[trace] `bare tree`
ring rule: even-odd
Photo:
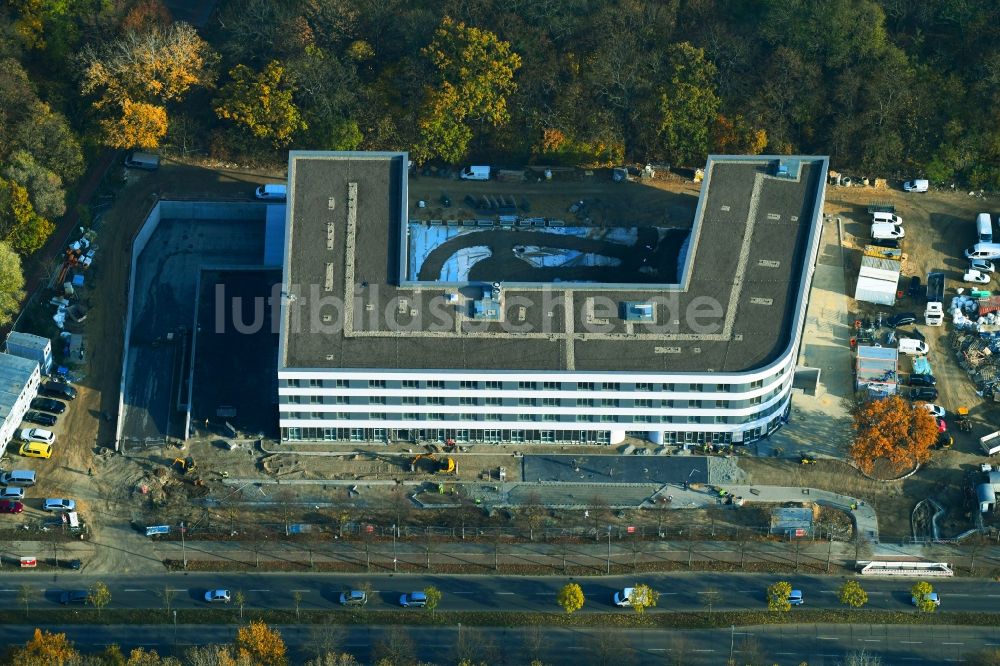
[[[529,662],[544,661],[544,653],[545,637],[539,624],[533,624],[522,631],[522,639],[525,652]]]
[[[300,620],[300,609],[303,596],[301,591],[295,589],[292,594],[296,616],[296,620]]]
[[[172,602],[175,596],[175,592],[169,586],[169,584],[165,584],[162,590],[159,594],[163,603],[165,611],[168,617],[170,616]]]
[[[709,589],[701,593],[701,602],[707,607],[709,616],[711,616],[714,606],[721,602],[722,598],[722,594],[717,589],[709,588]]]
[[[378,663],[401,664],[411,663],[415,657],[414,643],[408,631],[402,626],[395,625],[390,627],[384,632],[383,637],[375,646],[374,650]]]
[[[246,596],[242,590],[237,590],[234,595],[234,600],[237,605],[239,609],[239,614],[241,621],[243,618],[244,607],[246,603]]]
[[[27,584],[22,584],[19,589],[18,599],[24,605],[25,613],[25,617],[27,617],[29,612],[29,605],[35,594],[35,589],[31,586]]]

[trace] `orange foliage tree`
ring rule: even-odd
[[[24,647],[14,650],[9,663],[15,666],[34,666],[39,663],[48,666],[61,666],[68,663],[77,661],[81,657],[64,633],[51,633],[36,628],[32,639],[27,642]]]
[[[884,458],[898,468],[904,468],[930,459],[931,449],[937,438],[937,426],[934,417],[923,407],[923,403],[911,403],[896,395],[884,398],[857,402],[853,410],[853,424],[855,436],[850,448],[850,456],[862,471],[871,473],[878,458]]]
[[[122,102],[120,115],[100,120],[106,144],[116,148],[128,149],[134,147],[153,149],[158,147],[167,130],[167,116],[165,107],[139,102],[126,98]]]
[[[264,622],[253,621],[248,625],[240,628],[237,633],[235,644],[238,657],[247,657],[254,663],[263,666],[285,666],[288,662],[286,654],[286,646],[278,631],[267,626]]]

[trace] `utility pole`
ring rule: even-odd
[[[735,629],[735,625],[731,625],[731,645],[730,652],[729,663],[733,663],[734,643]]]
[[[608,527],[608,547],[607,568],[607,572],[610,576],[611,570],[611,536],[612,538],[611,530],[612,526],[610,524]]]
[[[396,545],[397,533],[398,525],[393,525],[392,533],[393,539],[393,568],[395,573],[397,570],[397,549]]]
[[[186,528],[183,520],[180,524],[180,529],[182,544],[182,555],[183,567],[186,571],[187,564],[186,555],[186,549],[185,536]]]

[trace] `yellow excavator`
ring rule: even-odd
[[[457,473],[457,468],[455,460],[449,456],[439,461],[433,453],[418,454],[411,460],[410,467],[411,472],[417,471],[417,464],[422,458],[433,462],[436,467],[435,472],[439,474],[453,474]]]
[[[174,459],[172,466],[176,468],[182,474],[190,473],[196,469],[196,464],[194,458],[190,456],[183,458],[178,458]]]

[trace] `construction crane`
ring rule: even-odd
[[[411,472],[415,472],[418,461],[425,459],[434,462],[436,467],[435,472],[441,474],[453,474],[457,473],[457,466],[454,458],[448,457],[439,461],[433,453],[424,453],[416,456],[411,460],[410,467]]]

